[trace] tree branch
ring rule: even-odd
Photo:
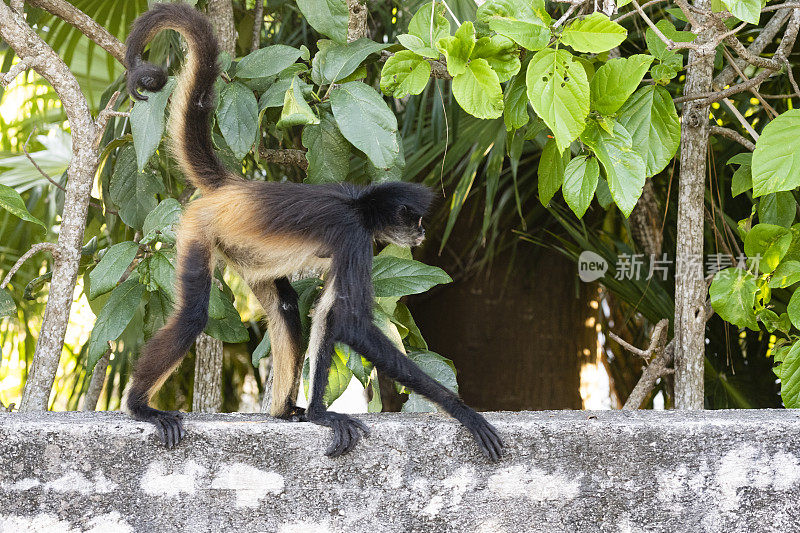
[[[125,48],[123,43],[90,17],[65,0],[28,0],[30,4],[45,10],[69,23],[124,65]]]
[[[307,152],[297,149],[269,149],[261,147],[259,150],[259,157],[267,162],[285,165],[292,165],[300,167],[304,172],[308,167],[308,161],[305,156]]]
[[[755,150],[755,145],[737,132],[731,129],[717,126],[710,126],[710,133],[713,135],[720,135],[725,137],[738,143],[750,151]]]
[[[50,251],[54,258],[58,255],[59,251],[55,243],[44,242],[35,244],[24,254],[22,255],[10,269],[0,285],[0,289],[4,289],[8,284],[13,276],[19,269],[23,265],[25,261],[40,251],[45,250]]]
[[[258,50],[260,46],[260,41],[261,29],[263,21],[264,0],[256,0],[254,10],[254,22],[251,41],[251,52]]]

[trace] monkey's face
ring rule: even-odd
[[[406,206],[400,206],[396,214],[392,223],[386,227],[376,235],[376,239],[382,242],[395,244],[399,246],[408,247],[418,246],[424,241],[425,235],[425,230],[422,224],[422,215],[414,212]]]

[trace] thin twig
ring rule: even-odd
[[[95,149],[99,148],[100,144],[105,133],[106,127],[111,116],[129,116],[131,114],[114,111],[113,107],[114,107],[120,95],[120,91],[116,91],[111,97],[104,109],[100,111],[95,121],[96,131],[96,135],[94,145]]]
[[[696,44],[689,42],[676,42],[664,35],[643,10],[636,0],[631,0],[634,7],[639,14],[658,38],[664,42],[669,50],[674,50],[684,48],[700,51],[701,47]]]
[[[557,28],[566,21],[579,6],[575,4],[571,4],[565,12],[553,25],[553,29]]]
[[[669,322],[667,319],[663,319],[658,322],[653,331],[650,344],[646,350],[643,350],[633,346],[610,331],[609,334],[610,338],[622,346],[627,350],[638,355],[647,361],[660,346],[664,344],[664,336]]]
[[[723,101],[727,106],[731,112],[737,119],[744,129],[750,134],[753,139],[757,141],[759,137],[758,133],[751,126],[738,110],[730,99],[724,97]]]
[[[721,135],[740,144],[747,149],[751,151],[755,150],[755,145],[737,132],[728,128],[716,126],[710,126],[710,133],[713,135]]]
[[[800,88],[797,83],[794,77],[791,64],[786,57],[784,59],[784,63],[786,67],[788,76],[793,89],[795,90],[794,95],[800,96]]]
[[[699,105],[707,105],[739,93],[748,90],[752,87],[756,87],[773,74],[775,72],[769,69],[766,69],[757,76],[745,82],[732,86],[727,89],[721,91],[713,92],[700,93],[678,97],[673,99],[674,104],[694,100],[705,100]]]
[[[776,11],[781,9],[788,8],[795,9],[800,8],[800,3],[786,2],[788,3],[774,5],[765,7],[761,9],[762,14],[764,12]]]
[[[24,254],[21,256],[11,268],[6,276],[0,285],[0,289],[5,289],[13,276],[19,269],[25,261],[38,252],[44,250],[50,251],[54,258],[58,256],[59,250],[55,243],[45,242],[35,244]]]
[[[37,58],[30,57],[22,59],[15,64],[5,73],[0,76],[0,84],[7,86],[23,71],[35,66],[38,61]]]
[[[619,23],[624,20],[638,13],[635,9],[634,11],[630,11],[612,20],[615,22]],[[641,9],[644,9],[656,4],[668,1],[669,0],[651,0],[641,5]]]
[[[744,80],[748,80],[749,78],[740,68],[735,60],[727,49],[723,46],[723,53],[725,57],[737,72],[738,75]],[[751,88],[750,91],[759,101],[766,110],[775,118],[778,114],[771,105],[768,104],[756,88]]]

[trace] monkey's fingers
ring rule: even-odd
[[[334,419],[331,425],[333,432],[333,438],[325,453],[326,456],[333,457],[337,457],[342,454],[349,443],[349,433],[344,425],[342,420],[338,419]]]
[[[484,420],[482,424],[472,430],[473,435],[475,439],[485,456],[494,462],[498,461],[503,454],[504,449],[502,441],[498,435],[496,429],[490,424]]]

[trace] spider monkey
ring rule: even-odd
[[[425,235],[422,220],[432,200],[432,192],[418,184],[395,182],[359,187],[349,184],[317,185],[248,181],[226,170],[213,149],[210,121],[215,105],[214,84],[220,74],[218,43],[207,17],[184,3],[157,4],[136,20],[126,44],[127,89],[137,100],[147,100],[138,88],[159,91],[168,81],[164,70],[141,59],[145,45],[163,29],[178,30],[187,40],[189,53],[172,98],[169,130],[174,154],[189,182],[201,191],[202,197],[191,202],[183,214],[178,232],[175,309],[165,325],[146,343],[133,371],[124,406],[134,419],[154,423],[160,439],[170,449],[185,436],[180,413],[159,411],[149,406],[150,398],[180,362],[206,324],[215,254],[219,254],[243,276],[266,312],[274,364],[271,415],[288,419],[305,420],[332,428],[333,439],[325,454],[334,458],[351,450],[369,430],[363,421],[325,409],[323,397],[335,342],[345,343],[364,356],[389,377],[430,398],[469,429],[485,455],[495,461],[503,452],[503,444],[494,427],[453,393],[426,374],[406,356],[372,323],[373,293],[371,270],[374,240],[406,246],[420,245]],[[309,346],[311,399],[305,413],[293,404],[297,395],[303,358],[298,298],[286,276],[302,268],[320,268],[326,272],[324,288],[314,308]]]

